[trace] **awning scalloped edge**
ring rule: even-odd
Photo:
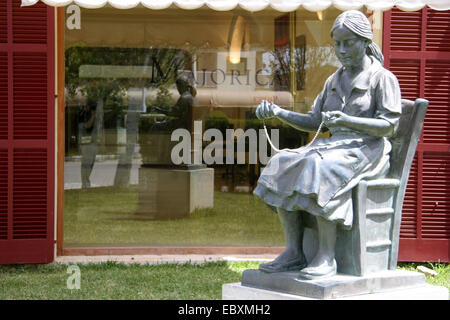
[[[160,10],[175,6],[188,10],[193,10],[205,6],[217,11],[227,11],[232,10],[238,7],[251,12],[260,11],[269,8],[282,12],[288,12],[303,8],[309,11],[321,11],[333,6],[343,11],[354,9],[358,9],[364,6],[371,10],[378,10],[385,11],[395,7],[405,11],[416,11],[422,9],[425,5],[436,10],[450,10],[450,0],[22,0],[22,6],[31,6],[40,1],[48,5],[57,7],[75,4],[81,7],[94,9],[109,5],[115,8],[122,9],[128,9],[133,8],[141,4],[145,7],[155,10]]]

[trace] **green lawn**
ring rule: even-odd
[[[95,188],[87,190],[70,190],[65,192],[64,233],[64,246],[77,245],[139,245],[164,246],[283,246],[284,242],[282,230],[277,215],[272,213],[267,206],[250,194],[215,192],[214,208],[194,211],[188,218],[161,221],[143,220],[136,213],[138,202],[138,193],[136,188],[118,189],[112,188]]]
[[[442,286],[446,287],[450,290],[450,263],[399,263],[398,266],[399,269],[403,269],[411,271],[417,271],[416,268],[421,265],[433,270],[439,274],[435,277],[427,276],[427,282],[433,285]]]
[[[37,299],[41,300],[66,299],[127,299],[176,300],[181,299],[186,300],[221,299],[221,287],[223,283],[239,282],[243,271],[248,268],[257,268],[257,263],[251,262],[245,262],[233,263],[221,262],[198,264],[165,264],[155,265],[125,264],[109,262],[108,263],[79,265],[81,277],[79,290],[67,288],[67,280],[69,276],[66,265],[53,263],[48,265],[32,265],[0,266],[0,300],[11,299]]]
[[[36,299],[43,300],[66,299],[117,299],[186,300],[221,299],[221,293],[222,283],[240,282],[242,273],[245,269],[253,269],[258,267],[258,262],[215,262],[199,264],[170,264],[148,265],[133,264],[127,265],[120,263],[107,262],[107,263],[79,265],[81,277],[79,290],[67,288],[68,272],[67,265],[54,263],[46,265],[18,265],[0,266],[0,300],[13,299]],[[434,268],[439,274],[436,278],[427,277],[427,283],[444,286],[450,289],[450,264],[423,264],[430,268]],[[399,264],[402,269],[414,270],[419,264],[415,263]]]

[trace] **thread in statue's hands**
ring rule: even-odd
[[[305,146],[301,147],[297,149],[281,149],[288,152],[297,153],[301,153],[306,152],[308,148],[312,145],[317,138],[321,131],[325,123],[325,115],[326,114],[322,113],[322,120],[312,140]],[[264,120],[262,120],[265,133],[269,144],[276,153],[279,153],[281,150],[274,146],[269,136]]]

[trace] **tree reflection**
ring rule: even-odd
[[[167,88],[173,85],[179,69],[190,68],[191,60],[189,53],[179,49],[153,48],[118,48],[74,46],[65,51],[65,79],[68,102],[71,106],[76,107],[78,115],[74,117],[74,112],[68,108],[68,125],[66,129],[66,137],[76,137],[75,147],[80,149],[82,157],[82,184],[85,188],[90,186],[89,177],[100,146],[103,152],[119,153],[119,161],[115,179],[115,185],[122,186],[128,186],[132,157],[135,150],[139,128],[140,113],[146,112],[146,88],[157,89],[156,102],[159,106],[167,108],[171,105],[171,97]],[[123,127],[126,140],[119,143],[119,132]],[[109,130],[108,138],[105,134],[105,129]],[[70,152],[70,143],[65,149]],[[120,143],[125,145],[121,148],[117,147]],[[109,145],[113,146],[111,150],[107,150]]]

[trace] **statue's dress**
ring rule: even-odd
[[[353,219],[353,208],[351,190],[362,178],[377,177],[385,175],[389,167],[389,155],[391,144],[387,138],[370,136],[343,127],[330,129],[332,137],[316,140],[306,152],[300,154],[282,150],[271,158],[259,178],[254,194],[275,211],[277,207],[289,211],[305,211],[316,216],[320,216],[330,221],[340,222],[344,227],[351,227]],[[391,123],[392,133],[396,130],[401,112],[401,96],[398,81],[392,73],[382,67],[379,62],[371,57],[372,64],[358,76],[353,83],[350,97],[345,97],[340,86],[341,77],[343,69],[341,68],[328,78],[321,93],[317,97],[310,112],[311,116],[320,122],[321,112],[339,110],[351,116],[384,119]]]

